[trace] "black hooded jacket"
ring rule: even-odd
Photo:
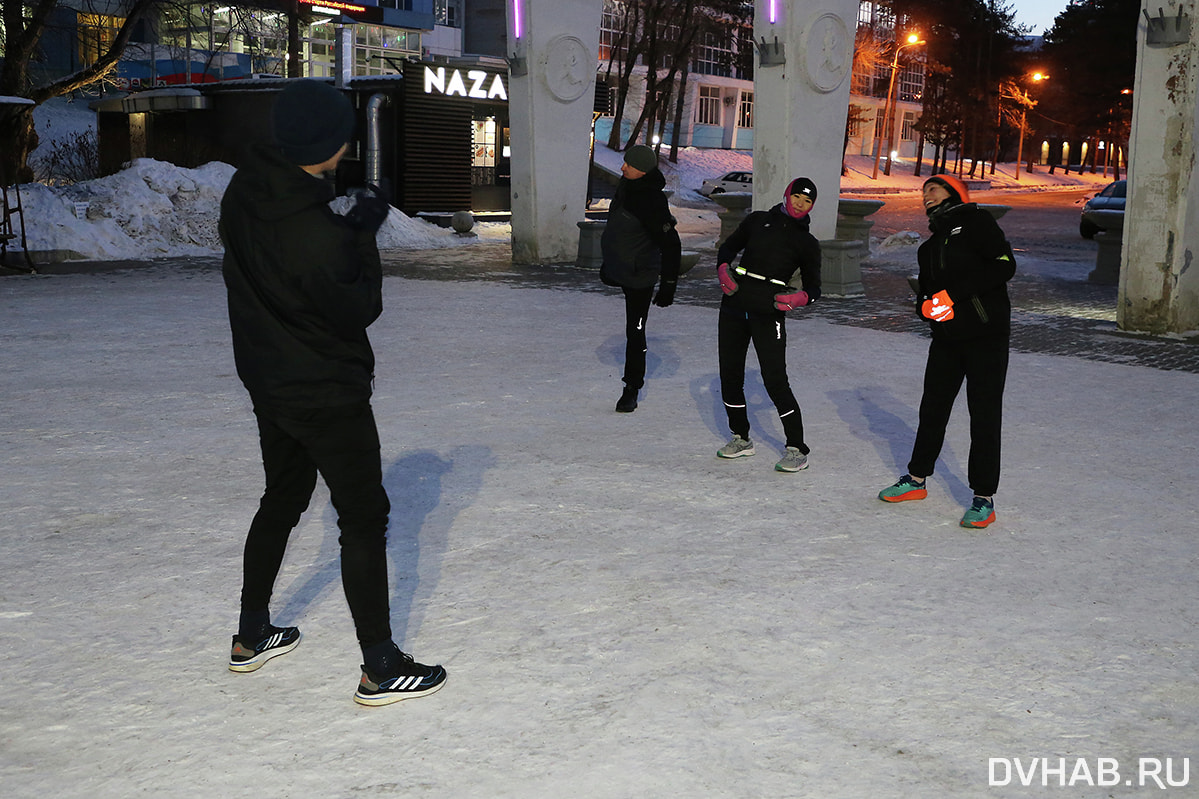
[[[223,266],[237,372],[256,405],[311,408],[345,405],[370,399],[375,357],[365,330],[381,314],[381,268],[373,231],[357,231],[327,206],[335,192],[327,182],[286,161],[274,148],[260,146],[252,150],[245,164],[233,175],[222,201],[219,229],[225,252]]]
[[[654,286],[660,274],[664,282],[677,281],[681,258],[681,243],[664,193],[665,179],[661,172],[656,168],[633,181],[622,177],[618,183],[601,240],[603,259],[601,278],[605,283],[630,288],[649,288]]]
[[[932,236],[918,248],[920,297],[917,304],[944,290],[953,302],[953,318],[947,321],[929,321],[932,337],[944,340],[958,340],[991,335],[1008,335],[1010,328],[1011,305],[1005,284],[1015,275],[1016,265],[1012,251],[1002,230],[989,212],[973,203],[943,204],[935,208],[929,218]]]
[[[814,300],[821,296],[821,249],[818,241],[810,232],[810,216],[797,219],[787,214],[781,203],[768,210],[752,212],[718,248],[717,263],[731,263],[738,253],[742,253],[739,266],[751,273],[782,282],[791,288],[733,272],[738,289],[734,294],[723,296],[723,307],[754,313],[782,313],[774,307],[774,295],[802,288]]]

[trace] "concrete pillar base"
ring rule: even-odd
[[[865,296],[864,286],[861,281],[861,246],[857,240],[821,240],[822,260],[822,298],[847,298]]]
[[[717,246],[724,242],[739,226],[749,212],[753,199],[752,193],[746,192],[730,192],[712,195],[710,199],[721,205],[723,210],[717,214],[721,222],[721,227],[717,242]]]
[[[1106,285],[1118,285],[1122,260],[1121,253],[1123,242],[1122,230],[1102,231],[1096,234],[1095,239],[1098,246],[1094,271],[1089,273],[1088,278],[1090,282]]]
[[[1093,213],[1094,221],[1104,229],[1094,237],[1098,246],[1095,269],[1088,276],[1088,281],[1107,285],[1119,285],[1122,260],[1123,230],[1124,212],[1118,211],[1104,210]]]
[[[598,269],[602,266],[603,258],[601,246],[601,238],[606,225],[606,220],[584,220],[576,223],[579,228],[579,240],[577,256],[575,263],[577,267],[591,269]]]
[[[869,254],[869,232],[875,222],[866,219],[885,205],[884,201],[849,198],[839,198],[838,213],[835,236],[837,240],[858,242],[861,251],[858,258],[866,258]]]

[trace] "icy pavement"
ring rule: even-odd
[[[967,418],[960,403],[927,501],[890,506],[874,497],[904,469],[914,430],[926,341],[906,317],[899,294],[864,299],[862,315],[825,301],[789,321],[791,378],[805,415],[813,466],[797,475],[772,471],[782,432],[752,366],[749,395],[758,456],[725,463],[713,455],[727,437],[716,380],[715,291],[703,272],[684,277],[677,305],[650,311],[650,376],[637,413],[618,416],[623,307],[616,294],[573,270],[497,267],[489,246],[389,256],[384,315],[371,330],[379,361],[376,400],[392,514],[393,628],[402,647],[449,670],[448,686],[435,696],[372,710],[352,703],[359,659],[336,568],[336,524],[322,488],[295,534],[274,601],[275,621],[302,627],[302,646],[250,676],[225,670],[236,613],[242,539],[259,495],[261,476],[251,408],[233,370],[220,275],[211,262],[169,263],[129,270],[4,278],[0,283],[1,394],[0,661],[7,676],[0,722],[0,783],[5,797],[666,797],[1178,797],[1199,795],[1199,687],[1194,403],[1199,381],[1194,372],[1016,346],[1009,377],[999,521],[984,532],[958,528],[966,488]],[[1082,288],[1044,281],[1067,299],[1039,311],[1057,331],[1096,325],[1088,340],[1121,340],[1110,320],[1061,310]],[[868,268],[870,280],[902,281],[902,260]],[[1148,346],[1190,353],[1193,342],[1152,339]]]

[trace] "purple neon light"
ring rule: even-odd
[[[769,5],[769,22],[774,25],[777,21],[776,0],[770,0]]]
[[[513,0],[514,30],[515,38],[519,39],[522,35],[520,4],[520,0]]]

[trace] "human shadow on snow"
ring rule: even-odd
[[[461,446],[453,449],[446,458],[431,450],[420,450],[407,453],[387,468],[382,479],[391,503],[388,534],[388,555],[391,571],[389,578],[393,639],[403,650],[406,641],[418,634],[425,611],[437,587],[454,520],[478,496],[484,472],[496,462],[489,448],[480,446]],[[325,508],[326,530],[320,553],[285,603],[273,616],[278,619],[293,620],[323,595],[340,587],[340,550],[336,511],[328,503]]]
[[[881,386],[865,386],[852,389],[828,391],[827,395],[836,407],[839,415],[851,434],[870,443],[875,449],[882,463],[893,470],[896,475],[906,472],[915,436],[915,429],[911,421],[918,421],[918,410],[897,399],[888,388]],[[937,462],[936,475],[946,491],[960,503],[968,505],[974,494],[961,477],[962,469],[948,439]]]
[[[760,372],[746,369],[744,385],[747,409],[751,426],[750,437],[754,442],[766,444],[780,452],[785,448],[785,440],[781,434],[781,425],[777,412],[762,383]],[[700,417],[706,425],[720,441],[721,446],[731,438],[727,417],[722,398],[719,375],[710,373],[694,378],[690,383],[690,391]]]
[[[392,504],[388,552],[391,569],[391,610],[394,640],[401,646],[418,635],[426,610],[434,600],[455,519],[475,501],[481,489],[484,473],[498,462],[488,446],[464,445],[453,448],[446,457],[430,450],[414,451],[397,460],[383,476]]]

